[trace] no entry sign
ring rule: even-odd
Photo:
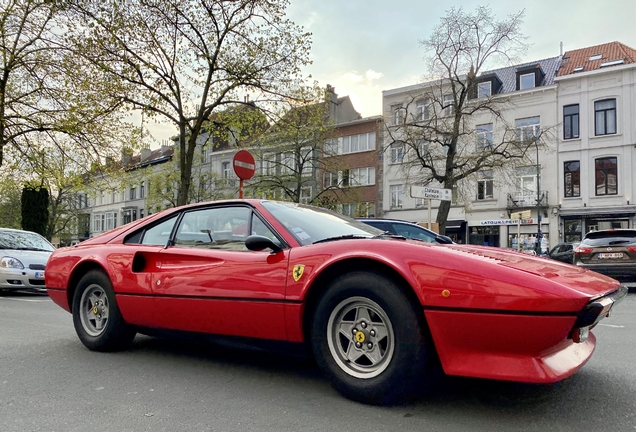
[[[234,171],[239,179],[244,180],[248,180],[254,176],[255,170],[255,162],[254,158],[251,153],[246,150],[241,150],[236,153],[233,159],[233,167]]]

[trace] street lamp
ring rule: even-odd
[[[541,228],[541,223],[542,219],[540,202],[541,198],[540,193],[540,172],[539,153],[538,140],[539,139],[535,138],[536,151],[537,165],[537,223],[538,221],[537,233],[535,249],[536,254],[539,255],[541,254],[541,244],[543,235]]]

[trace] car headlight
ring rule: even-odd
[[[24,269],[24,267],[22,263],[18,259],[11,257],[7,256],[0,258],[0,267],[5,268],[11,268]]]

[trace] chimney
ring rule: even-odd
[[[169,140],[163,140],[162,142],[161,149],[161,153],[163,154],[173,147]]]
[[[561,41],[560,44],[560,55],[562,58],[563,54],[563,41]]]
[[[150,156],[152,152],[149,148],[142,148],[141,151],[141,162],[142,162],[148,159]]]
[[[121,152],[121,160],[123,164],[127,164],[131,162],[133,154],[132,150],[128,148],[124,147]]]

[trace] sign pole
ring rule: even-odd
[[[244,180],[242,179],[240,179],[239,186],[239,199],[243,199],[243,192]]]
[[[431,198],[427,199],[428,203],[428,228],[430,231],[431,227]]]

